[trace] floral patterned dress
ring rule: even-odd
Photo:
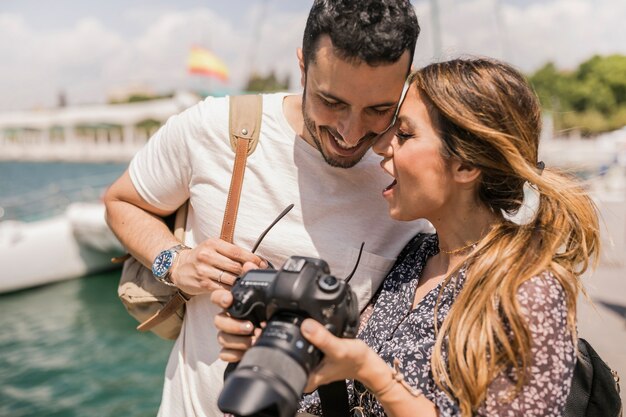
[[[434,310],[440,292],[437,320],[439,328],[464,284],[465,273],[463,269],[442,288],[443,282],[432,290],[412,309],[414,295],[423,269],[427,260],[439,252],[437,236],[419,234],[405,247],[383,284],[366,324],[358,336],[380,355],[391,366],[395,358],[399,360],[406,382],[418,389],[437,406],[441,417],[460,416],[458,404],[435,384],[430,367],[430,361],[436,338]],[[511,401],[502,401],[502,396],[508,394],[514,385],[512,369],[502,374],[493,381],[489,387],[486,400],[476,414],[480,416],[530,416],[562,416],[570,386],[576,361],[576,350],[567,325],[567,311],[564,291],[556,279],[549,273],[544,273],[527,281],[520,287],[517,298],[528,322],[533,342],[532,349],[533,362],[530,369],[529,379],[519,394]],[[359,382],[347,384],[353,415],[384,416],[384,410],[373,395]],[[300,411],[321,415],[318,395],[314,394],[303,397]]]

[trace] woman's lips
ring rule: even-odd
[[[394,188],[394,187],[397,183],[397,181],[395,178],[394,181],[383,190],[383,193],[385,193],[389,191]]]

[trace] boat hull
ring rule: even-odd
[[[108,270],[119,267],[111,263],[110,258],[122,253],[121,247],[106,226],[103,215],[104,209],[101,204],[90,207],[72,208],[78,211],[73,215],[70,210],[63,215],[31,223],[12,221],[0,222],[0,293],[8,292],[80,277],[96,272]],[[100,247],[92,245],[89,241],[100,242]]]

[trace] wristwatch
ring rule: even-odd
[[[177,254],[183,250],[192,249],[185,245],[181,244],[160,252],[155,259],[152,265],[152,272],[155,279],[164,284],[172,287],[176,287],[171,280],[171,271],[175,261]]]

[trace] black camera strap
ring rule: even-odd
[[[345,380],[337,381],[318,387],[318,392],[320,399],[323,417],[349,417],[349,405],[347,389]]]

